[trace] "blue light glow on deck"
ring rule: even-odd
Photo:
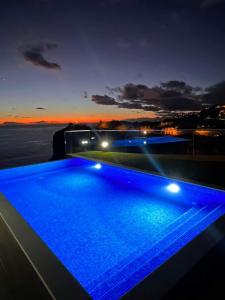
[[[79,158],[0,171],[0,190],[71,273],[94,299],[117,299],[131,289],[160,266],[225,212],[225,193],[221,191],[158,176]]]

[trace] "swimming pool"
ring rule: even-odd
[[[117,140],[113,141],[113,142],[111,146],[116,147],[132,147],[150,145],[161,144],[176,143],[187,142],[191,140],[189,139],[179,137],[165,136],[161,136],[159,137],[141,137],[126,139]]]
[[[125,295],[145,279],[150,277],[159,269],[212,224],[223,216],[225,212],[225,191],[218,190],[176,180],[169,179],[158,176],[104,163],[97,163],[91,160],[79,158],[10,169],[0,171],[0,190],[6,198],[4,205],[7,201],[7,209],[2,208],[2,203],[0,203],[1,218],[17,232],[18,221],[15,227],[15,212],[10,220],[11,205],[46,245],[79,284],[81,289],[93,299],[117,299]],[[39,251],[34,246],[24,246],[24,252],[29,252],[28,256],[32,256],[33,251]],[[19,239],[27,240],[25,234],[13,233]]]

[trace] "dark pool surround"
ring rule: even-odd
[[[30,299],[34,300],[39,299],[46,300],[50,299],[63,300],[80,300],[90,299],[90,297],[82,287],[66,269],[44,243],[18,213],[4,196],[0,192],[0,235],[1,239],[0,256],[1,262],[0,273],[0,280],[4,279],[0,284],[0,296],[2,300],[4,296],[10,295],[10,299]],[[225,216],[223,216],[194,239],[154,272],[147,277],[123,297],[123,299],[146,299],[157,300],[162,298],[192,267],[211,249],[225,236]]]
[[[0,216],[0,258],[1,262],[0,267],[0,299],[30,299],[37,300],[41,299],[48,300],[52,299],[45,286],[41,282],[39,277],[30,263],[24,254],[16,240],[13,236],[4,222]]]
[[[43,291],[43,297],[35,298],[44,300],[47,299],[68,300],[81,299],[91,299],[89,295],[86,292],[50,250],[46,245],[36,234],[32,229],[18,213],[5,197],[0,192],[0,219],[1,227],[7,239],[1,240],[4,246],[4,252],[11,254],[5,260],[4,257],[0,257],[4,262],[4,269],[9,270],[13,264],[15,269],[19,265],[21,256],[25,265],[24,269],[29,268],[30,273],[26,274],[23,270],[16,270],[15,274],[16,275],[9,279],[10,281],[17,280],[17,277],[20,278],[21,283],[17,290],[29,288],[31,295],[25,299],[33,299],[32,292],[34,296],[41,291]],[[37,279],[31,288],[31,283],[29,278],[29,274]],[[15,247],[10,250],[10,244],[14,243]],[[15,296],[15,299],[24,299],[23,297],[19,298]]]

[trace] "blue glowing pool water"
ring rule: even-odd
[[[126,139],[117,140],[113,141],[112,146],[117,147],[131,147],[149,145],[159,144],[176,143],[185,142],[189,141],[189,139],[178,137],[166,136],[163,136],[159,137],[142,137]]]
[[[225,213],[225,192],[192,184],[169,179],[103,163],[99,165],[92,161],[80,158],[61,161],[4,170],[0,171],[0,190],[22,216],[90,295],[94,299],[118,299],[171,257],[206,228]]]

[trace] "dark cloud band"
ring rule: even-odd
[[[118,104],[114,98],[113,100],[113,98],[106,95],[100,96],[102,95],[92,95],[92,101],[98,104],[107,105],[116,105]]]
[[[119,108],[140,110],[145,111],[150,111],[160,113],[160,112],[183,111],[198,111],[202,109],[204,105],[220,104],[225,102],[225,82],[214,85],[204,90],[199,87],[193,87],[182,81],[171,80],[173,81],[163,82],[158,86],[150,87],[140,84],[126,84],[125,86],[113,88],[107,87],[107,90],[112,97],[105,95],[92,95],[92,101],[98,104],[107,105],[113,105]]]
[[[61,68],[62,67],[58,64],[54,62],[50,62],[47,60],[46,60],[44,56],[45,52],[46,51],[54,49],[58,47],[58,45],[54,43],[43,43],[38,45],[28,46],[24,47],[21,49],[20,50],[25,60],[34,65],[35,66],[42,67],[46,69],[51,69],[60,70]]]

